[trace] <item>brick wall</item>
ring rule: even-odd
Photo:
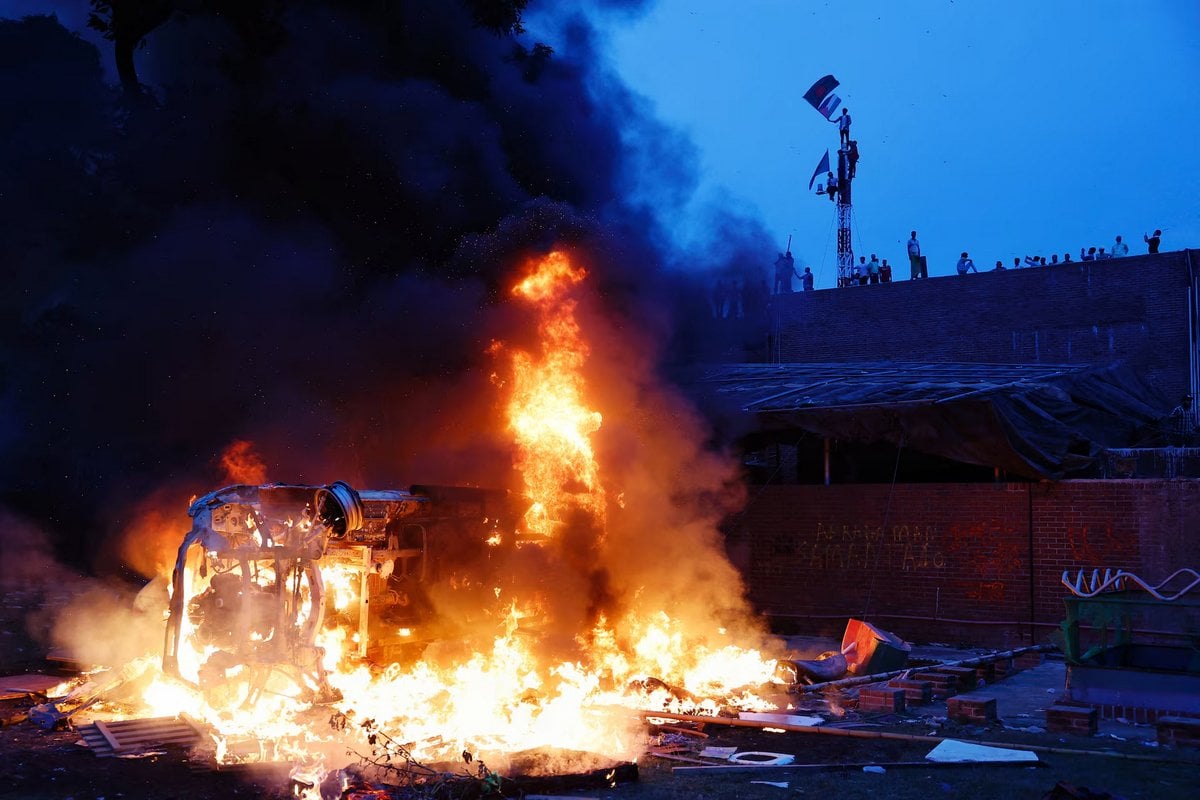
[[[727,524],[730,555],[744,574],[752,602],[777,622],[804,631],[840,632],[849,616],[864,617],[905,638],[917,641],[958,641],[1005,646],[1044,642],[1064,616],[1062,572],[1122,567],[1156,582],[1182,566],[1200,568],[1200,481],[1110,480],[1023,484],[773,485],[755,487],[745,510]],[[1039,624],[1030,637],[1030,619]]]
[[[1189,387],[1187,288],[1189,250],[1095,262],[957,276],[810,292],[772,298],[780,314],[778,352],[779,361],[895,360],[949,362],[1080,364],[1126,360],[1162,389],[1173,406]],[[1200,269],[1200,253],[1191,258]]]

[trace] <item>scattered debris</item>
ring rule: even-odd
[[[789,783],[785,782],[764,781],[758,780],[750,781],[751,784],[755,784],[772,786],[778,788],[785,789],[789,789]]]
[[[946,738],[925,756],[927,760],[942,763],[977,763],[1038,762],[1039,759],[1035,752],[975,744]]]
[[[762,722],[770,724],[780,724],[798,726],[814,726],[824,724],[824,719],[818,716],[752,712],[739,712],[739,719]]]
[[[1115,796],[1106,792],[1095,792],[1085,787],[1079,787],[1066,782],[1058,782],[1041,800],[1118,800]]]
[[[30,718],[40,727],[47,730],[64,727],[72,716],[95,704],[124,685],[140,678],[146,673],[149,665],[144,661],[138,660],[129,663],[101,683],[91,681],[79,687],[64,697],[51,700],[45,703],[34,706],[30,711]]]
[[[871,675],[901,669],[906,665],[912,648],[910,644],[894,634],[879,629],[868,623],[853,618],[848,621],[842,640],[842,652],[847,654],[849,673],[857,675]],[[851,649],[850,644],[856,645]]]
[[[732,754],[727,760],[731,763],[744,766],[780,766],[791,764],[795,759],[794,755],[760,751],[750,751]]]
[[[87,746],[92,750],[96,757],[124,756],[169,746],[191,747],[201,740],[203,732],[186,717],[162,717],[155,718],[97,722],[79,728],[78,732]]]
[[[875,765],[869,765],[862,768],[862,772],[870,774],[885,774],[887,770],[883,766]]]
[[[702,757],[714,758],[726,760],[737,752],[737,748],[732,746],[728,747],[724,747],[708,746],[698,754]]]

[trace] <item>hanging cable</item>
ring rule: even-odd
[[[889,489],[881,526],[881,531],[886,532],[894,492],[898,477],[898,469],[904,445],[904,432],[901,426],[900,435],[891,483]],[[863,619],[866,620],[870,610],[874,584],[876,578],[875,571],[872,571],[871,578],[868,584],[868,590],[863,610]]]

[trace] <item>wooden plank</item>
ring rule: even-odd
[[[95,728],[102,736],[114,752],[120,751],[121,745],[111,731],[108,730],[103,722],[97,721],[94,724]]]
[[[876,766],[886,769],[915,768],[923,768],[938,769],[956,766],[1035,766],[1033,762],[998,761],[950,762],[916,761],[918,762],[875,762],[746,766],[740,765],[694,767],[672,767],[672,773],[684,775],[753,774],[847,770],[861,770],[865,767]]]
[[[44,694],[50,689],[69,680],[68,678],[31,673],[16,675],[0,676],[0,690],[7,692],[19,692],[18,698],[25,694]]]

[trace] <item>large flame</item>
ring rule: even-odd
[[[635,715],[611,712],[614,707],[651,708],[714,714],[721,707],[764,709],[771,706],[746,690],[769,681],[774,662],[733,642],[706,598],[732,596],[735,607],[740,600],[738,587],[705,587],[692,591],[697,608],[670,607],[651,586],[610,583],[605,567],[635,556],[612,552],[608,528],[619,517],[630,525],[619,502],[611,509],[594,440],[602,431],[602,412],[589,406],[586,370],[591,349],[576,311],[587,274],[560,251],[529,263],[512,294],[534,312],[540,343],[535,352],[510,350],[505,425],[514,438],[514,461],[528,507],[517,539],[541,545],[511,551],[532,567],[536,579],[493,587],[474,627],[457,641],[434,643],[416,663],[370,666],[361,659],[364,630],[345,623],[374,575],[351,560],[321,560],[318,588],[297,571],[276,576],[271,565],[254,566],[254,577],[268,594],[286,585],[300,606],[319,588],[324,594],[325,626],[318,637],[329,682],[342,697],[331,705],[341,721],[373,721],[420,759],[453,758],[464,750],[500,755],[541,746],[556,746],[629,758],[640,752]],[[135,714],[186,713],[204,719],[220,731],[218,757],[229,758],[303,758],[309,776],[345,762],[346,746],[365,748],[353,725],[324,725],[330,716],[311,713],[303,683],[279,671],[249,668],[233,672],[228,690],[201,692],[165,676],[152,682]],[[660,540],[681,539],[675,550],[689,559],[716,536],[700,522],[664,518],[651,521]],[[188,639],[181,648],[180,672],[191,678],[211,652],[212,644]],[[197,569],[184,587],[191,596],[203,592],[215,574]],[[719,581],[733,570],[725,562],[722,570],[694,569],[705,580]],[[263,538],[250,517],[245,534]],[[181,635],[194,638],[195,627],[185,620]],[[519,573],[522,561],[506,567]],[[567,624],[570,636],[556,635]]]
[[[571,289],[586,278],[586,271],[573,267],[565,254],[555,251],[533,265],[529,273],[513,288],[513,294],[535,306],[542,349],[538,355],[517,351],[512,356],[513,389],[507,408],[509,429],[513,433],[518,452],[515,465],[522,475],[526,496],[530,504],[524,519],[526,533],[550,537],[571,507],[581,507],[594,516],[603,531],[605,497],[591,439],[601,426],[602,414],[587,407],[583,398],[584,382],[581,371],[590,353],[575,316],[576,302],[570,295]]]

